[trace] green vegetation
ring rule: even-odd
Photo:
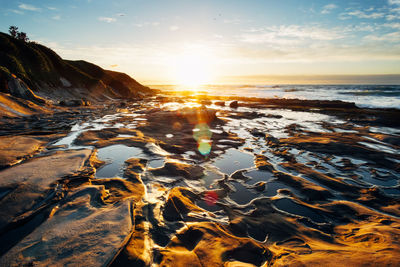
[[[0,32],[0,70],[3,74],[8,73],[12,73],[21,79],[34,91],[38,90],[42,87],[53,88],[68,90],[70,88],[86,88],[88,92],[94,90],[99,87],[104,87],[122,97],[133,97],[137,96],[138,92],[151,92],[148,87],[143,86],[126,74],[105,70],[93,64],[83,61],[74,61],[64,60],[49,48],[34,42],[27,42],[27,38],[23,39],[18,39],[18,28],[13,25],[10,29],[10,35]],[[70,84],[66,85],[62,83],[62,79],[67,80]],[[0,79],[6,77],[0,73]],[[1,86],[5,81],[0,81]]]

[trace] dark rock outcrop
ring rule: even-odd
[[[64,60],[52,50],[42,45],[32,42],[25,42],[12,37],[4,33],[0,33],[0,92],[6,93],[38,103],[43,103],[44,99],[36,95],[38,95],[55,100],[77,99],[86,98],[89,100],[106,100],[110,98],[139,98],[152,93],[151,89],[139,83],[126,74],[113,71],[105,70],[100,67],[85,61],[76,61]]]

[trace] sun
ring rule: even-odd
[[[189,49],[178,55],[174,59],[174,63],[175,80],[177,84],[185,86],[192,88],[196,88],[202,85],[210,83],[212,80],[213,73],[212,69],[213,61],[214,61],[212,55],[205,49],[198,48],[196,49]]]

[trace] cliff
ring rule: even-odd
[[[152,93],[151,89],[142,85],[126,74],[113,71],[105,70],[98,66],[82,60],[78,61],[64,60],[52,50],[42,45],[32,42],[25,42],[14,38],[4,33],[0,33],[0,92],[35,102],[36,103],[44,103],[47,99],[55,101],[84,98],[93,101],[98,101],[121,98],[125,99],[142,97]]]

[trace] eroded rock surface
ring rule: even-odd
[[[1,210],[0,211],[0,229],[2,229],[8,224],[18,217],[23,217],[25,213],[33,213],[36,207],[40,207],[40,203],[48,195],[55,193],[56,186],[57,182],[68,175],[72,175],[80,170],[93,152],[87,149],[86,150],[58,151],[50,155],[31,159],[29,162],[6,169],[0,172],[0,188],[5,192],[0,201]]]
[[[5,169],[0,172],[0,266],[38,265],[43,266],[85,265],[96,266],[307,266],[353,265],[398,266],[400,257],[399,186],[399,130],[392,125],[390,129],[379,127],[388,124],[394,113],[381,111],[373,118],[367,118],[372,112],[341,102],[286,100],[269,100],[234,98],[193,97],[189,94],[185,96],[160,96],[148,102],[118,105],[113,114],[74,126],[74,132],[62,139],[61,145],[45,146],[49,139],[32,134],[22,137],[12,154],[7,155]],[[42,116],[35,119],[42,122],[47,135],[68,126],[67,120],[53,124],[50,117]],[[26,127],[17,118],[13,132],[38,124],[32,117]],[[232,101],[241,101],[238,107],[225,107]]]
[[[102,266],[111,262],[115,255],[128,239],[132,226],[132,200],[126,199],[113,204],[105,204],[104,199],[108,194],[103,186],[86,186],[72,192],[65,200],[65,204],[54,207],[48,219],[31,233],[23,239],[0,259],[0,266],[24,266],[28,265],[49,266]]]

